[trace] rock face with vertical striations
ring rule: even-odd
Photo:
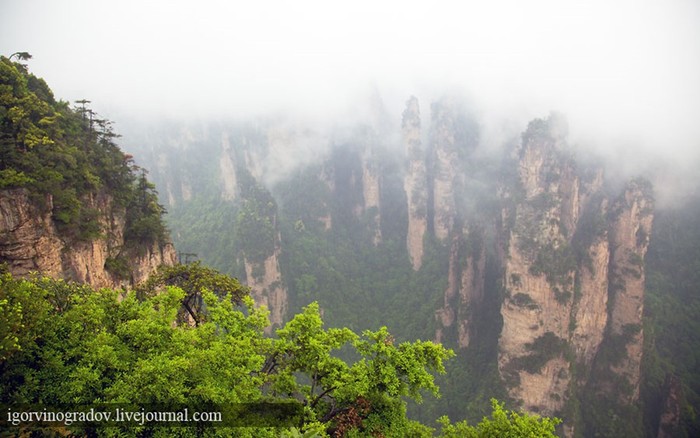
[[[237,197],[238,191],[238,184],[236,176],[235,166],[232,157],[233,150],[232,152],[228,133],[222,133],[221,143],[222,147],[219,160],[219,167],[222,189],[222,199],[226,201],[232,201]]]
[[[503,327],[499,343],[499,369],[513,398],[520,401],[523,408],[533,411],[553,413],[561,409],[565,401],[564,394],[571,378],[565,347],[569,338],[570,318],[575,287],[576,261],[571,244],[579,209],[578,181],[573,164],[561,149],[563,138],[553,133],[549,121],[533,121],[524,135],[518,158],[518,184],[510,195],[506,214],[510,226],[502,231],[506,234],[507,248],[504,265],[506,296],[502,305]]]
[[[406,108],[403,113],[401,130],[402,136],[402,143],[406,157],[406,170],[404,178],[404,188],[407,200],[408,226],[406,243],[408,254],[414,270],[419,270],[423,262],[424,248],[424,237],[427,230],[427,204],[428,200],[425,155],[421,145],[421,124],[418,98],[411,97],[406,104]]]
[[[610,252],[610,247],[607,228],[604,221],[607,214],[607,200],[603,199],[597,204],[589,205],[591,220],[598,220],[597,224],[589,223],[592,227],[596,225],[600,227],[597,232],[583,250],[584,262],[579,265],[578,278],[578,284],[574,292],[576,298],[571,317],[575,326],[571,335],[571,343],[576,359],[585,367],[590,367],[604,336],[608,318],[607,310],[608,296],[608,276]]]
[[[467,348],[473,335],[475,328],[474,320],[484,297],[485,287],[486,252],[483,237],[483,230],[478,227],[466,228],[453,238],[450,247],[447,287],[443,297],[443,307],[436,311],[437,328],[436,333],[436,341],[441,342],[449,335],[455,339],[458,347],[462,349]]]
[[[454,227],[457,214],[455,192],[459,187],[457,166],[459,162],[458,157],[455,130],[455,117],[453,107],[446,101],[434,102],[431,108],[432,123],[430,157],[431,168],[433,224],[433,234],[439,241],[445,241]]]
[[[161,265],[172,265],[177,261],[173,245],[167,241],[161,242],[153,241],[135,245],[125,245],[124,234],[126,223],[126,213],[123,207],[116,207],[110,195],[104,193],[86,198],[83,203],[98,212],[98,221],[102,230],[102,237],[86,239],[76,239],[60,232],[55,225],[52,215],[52,198],[48,194],[44,196],[43,206],[38,204],[26,189],[0,190],[0,262],[7,263],[10,272],[17,276],[27,276],[34,271],[49,276],[88,284],[94,288],[132,286],[143,281]],[[117,260],[123,261],[123,269],[117,272],[111,266]]]
[[[644,304],[644,287],[645,282],[644,259],[647,251],[653,218],[653,201],[649,182],[636,180],[629,183],[611,206],[610,242],[609,325],[609,336],[615,347],[623,349],[624,354],[619,360],[610,365],[615,381],[611,387],[617,387],[621,381],[627,382],[629,390],[617,394],[619,401],[628,404],[636,402],[639,397],[643,343],[642,317]],[[602,387],[608,386],[603,382]]]
[[[356,128],[351,141],[357,144],[361,168],[356,177],[357,184],[361,187],[362,195],[361,203],[357,212],[358,216],[366,222],[369,228],[373,245],[378,246],[382,241],[381,223],[382,219],[382,207],[383,163],[380,157],[380,152],[385,141],[384,120],[385,116],[383,103],[378,95],[373,95],[370,102],[370,113],[367,121]]]
[[[525,134],[517,156],[518,182],[504,192],[503,233],[505,245],[502,260],[506,295],[501,308],[503,326],[499,341],[498,368],[510,394],[525,410],[558,416],[589,382],[590,374],[584,371],[592,367],[609,369],[610,379],[627,382],[628,391],[619,391],[620,385],[605,385],[605,379],[594,384],[600,393],[613,394],[622,403],[632,403],[638,398],[642,347],[641,323],[644,285],[644,258],[651,229],[653,205],[649,184],[640,180],[629,183],[620,195],[614,196],[604,185],[601,170],[580,168],[566,149],[565,126],[559,117],[553,116],[546,120],[533,120]],[[599,351],[612,343],[624,349],[621,359],[613,363]],[[566,434],[573,434],[573,426],[567,423]]]
[[[256,305],[265,305],[270,312],[270,324],[268,332],[282,324],[285,316],[288,303],[287,290],[283,282],[279,263],[281,239],[278,227],[278,210],[276,202],[268,190],[244,167],[239,167],[237,171],[240,197],[240,204],[234,228],[236,237],[239,263],[243,265],[245,284],[249,286]]]
[[[364,156],[362,160],[362,174],[360,179],[362,187],[363,203],[361,210],[361,214],[368,215],[371,226],[373,246],[377,246],[382,242],[381,228],[381,183],[379,166],[376,160],[373,160],[371,156]]]
[[[246,259],[244,259],[246,278],[245,284],[250,287],[252,296],[257,306],[265,305],[270,312],[269,316],[271,325],[267,329],[270,333],[272,328],[281,326],[285,318],[288,304],[287,291],[282,282],[282,278],[279,264],[280,248],[276,247],[272,254],[265,258],[263,262],[257,262]]]

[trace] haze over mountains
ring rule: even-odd
[[[31,71],[48,79],[58,99],[92,99],[91,109],[115,122],[121,145],[155,181],[177,251],[197,254],[202,261],[247,283],[256,302],[268,306],[273,330],[304,306],[317,300],[327,323],[357,330],[385,325],[400,339],[434,339],[458,351],[441,383],[444,400],[413,407],[412,414],[431,421],[445,412],[456,418],[480,418],[491,395],[504,399],[512,406],[565,419],[560,432],[567,436],[663,436],[676,430],[691,435],[700,429],[693,410],[700,407],[694,312],[698,308],[696,249],[700,145],[700,6],[694,2],[566,2],[398,3],[258,2],[244,7],[223,2],[122,2],[110,4],[91,2],[6,1],[1,8],[0,54],[29,50]]]
[[[314,125],[333,123],[365,106],[357,97],[377,89],[394,119],[403,111],[403,101],[412,94],[426,102],[456,90],[467,95],[488,135],[500,136],[504,126],[510,126],[514,136],[528,121],[557,109],[570,119],[572,142],[614,158],[616,168],[633,170],[666,166],[689,172],[698,157],[700,89],[696,79],[700,74],[700,12],[695,2],[587,2],[583,4],[553,1],[443,2],[429,7],[421,2],[381,3],[359,1],[340,6],[317,1],[294,4],[266,0],[248,6],[208,0],[196,5],[186,2],[121,2],[112,4],[81,1],[56,2],[35,0],[3,2],[0,44],[3,53],[32,49],[34,73],[52,77],[57,95],[73,100],[88,98],[99,104],[99,111],[121,124],[129,117],[191,119],[247,118],[270,115],[311,119]]]

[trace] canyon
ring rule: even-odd
[[[240,223],[240,211],[254,211],[255,220],[270,229],[261,254],[252,257],[254,244],[237,244],[230,271],[250,285],[255,300],[269,308],[273,326],[279,326],[304,295],[319,299],[330,315],[340,314],[339,304],[323,303],[324,288],[338,287],[328,280],[345,268],[322,255],[308,268],[315,273],[296,271],[288,248],[289,242],[334,241],[352,234],[355,246],[371,253],[393,245],[393,265],[410,266],[408,277],[426,275],[428,256],[443,259],[430,300],[437,300],[428,324],[432,339],[466,352],[481,334],[479,315],[496,302],[502,323],[498,332],[495,366],[508,397],[526,411],[565,417],[565,435],[578,435],[587,416],[577,407],[584,394],[607,394],[620,406],[632,406],[638,402],[643,349],[644,263],[654,216],[652,185],[639,177],[621,184],[607,181],[602,165],[576,159],[576,151],[567,142],[567,121],[559,113],[531,121],[520,137],[510,141],[499,156],[480,153],[479,127],[472,113],[457,99],[447,97],[433,102],[426,118],[416,97],[409,98],[399,123],[378,117],[332,134],[273,121],[251,125],[217,125],[192,129],[201,136],[176,138],[177,149],[187,154],[195,144],[206,145],[211,173],[205,192],[217,202],[228,203],[239,218],[230,218],[232,234]],[[192,186],[199,184],[194,166],[173,169],[181,160],[170,150],[156,145],[141,153],[165,199],[173,205],[188,203]],[[273,164],[278,154],[289,155],[325,141],[329,145],[290,173],[277,172]],[[345,312],[362,312],[361,297],[342,296],[359,307]],[[625,353],[611,359],[610,348]],[[241,172],[245,172],[252,183],[241,182]],[[343,282],[354,283],[358,279],[343,277]],[[255,190],[241,188],[253,183]],[[486,273],[497,272],[494,280]]]

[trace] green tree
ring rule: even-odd
[[[109,121],[96,118],[94,111],[84,106],[89,100],[79,101],[83,106],[71,110],[67,102],[57,101],[45,81],[30,74],[24,65],[0,56],[0,189],[26,189],[36,204],[46,209],[52,208],[52,219],[66,240],[92,240],[102,235],[97,204],[105,198],[111,198],[117,208],[126,209],[127,223],[125,237],[128,243],[145,243],[162,242],[168,237],[162,218],[165,211],[157,202],[157,194],[154,187],[147,179],[144,171],[133,164],[131,157],[124,154],[114,142],[116,136]],[[16,53],[18,59],[25,59],[24,53]]]
[[[236,301],[229,292],[221,298],[206,289],[201,294],[207,309],[207,318],[196,328],[175,323],[185,292],[178,287],[166,287],[157,295],[140,301],[135,294],[106,290],[94,291],[84,286],[45,278],[27,280],[15,279],[6,274],[0,279],[0,309],[2,319],[12,322],[0,330],[0,402],[6,405],[35,404],[63,409],[103,403],[120,403],[134,408],[160,406],[230,406],[236,403],[262,401],[263,376],[259,372],[272,341],[263,337],[263,329],[267,324],[266,312],[254,308],[251,297],[245,296]],[[129,435],[156,431],[167,436],[167,428],[145,428],[124,430]],[[71,429],[80,434],[88,433],[82,424]],[[92,432],[109,435],[109,430],[98,429]]]
[[[438,396],[438,389],[434,382],[434,373],[445,373],[443,361],[455,354],[439,344],[421,341],[397,343],[384,326],[377,331],[364,331],[361,337],[346,328],[324,330],[317,303],[312,303],[277,332],[279,339],[264,369],[271,377],[271,392],[278,396],[292,396],[303,401],[310,420],[327,424],[329,433],[335,436],[358,433],[388,436],[406,436],[410,433],[429,433],[429,429],[406,418],[406,406],[402,397],[406,396],[421,401],[423,390]],[[359,359],[350,365],[332,353],[343,348],[350,348]]]
[[[162,220],[165,210],[163,206],[158,203],[158,195],[154,184],[147,180],[145,169],[141,169],[140,175],[138,176],[134,190],[135,192],[127,206],[127,220],[125,232],[125,238],[141,244],[148,242],[163,241],[167,235],[167,230]]]
[[[317,303],[312,303],[277,332],[277,338],[264,337],[263,330],[268,324],[266,310],[257,308],[238,282],[195,264],[163,269],[138,293],[105,289],[96,291],[82,285],[46,278],[16,279],[5,273],[0,278],[0,312],[4,323],[0,332],[0,403],[11,406],[22,403],[65,408],[103,403],[118,403],[135,408],[159,406],[224,407],[242,403],[268,401],[302,403],[305,414],[287,432],[339,436],[431,436],[432,429],[407,418],[404,397],[420,400],[424,392],[438,395],[433,374],[444,372],[443,361],[454,354],[440,345],[423,341],[396,343],[385,327],[358,335],[346,328],[324,329]],[[176,432],[184,437],[196,430],[157,428],[147,424],[132,430],[90,429],[90,425],[75,425],[68,428],[77,434],[164,434]],[[196,325],[188,324],[178,316],[187,294],[201,296],[202,304]],[[278,436],[282,431],[263,427],[254,429],[210,430],[206,433],[239,436]],[[344,348],[355,360],[342,360],[338,355]]]
[[[550,418],[504,410],[504,405],[496,400],[491,399],[492,411],[491,418],[485,418],[475,426],[468,425],[466,421],[451,424],[448,418],[443,416],[437,421],[442,425],[440,436],[446,438],[551,438],[556,437],[555,428],[561,421],[556,418]]]
[[[180,288],[186,293],[181,302],[186,315],[180,312],[180,322],[184,321],[184,317],[188,316],[197,325],[204,319],[203,310],[203,294],[208,291],[220,297],[229,295],[235,304],[241,304],[243,300],[249,293],[249,289],[239,283],[237,279],[228,276],[208,267],[203,266],[198,262],[188,264],[180,264],[173,266],[161,266],[155,274],[151,275],[147,281],[136,288],[137,294],[142,297],[153,296],[157,295],[164,287],[173,286]]]
[[[27,52],[16,52],[9,56],[10,61],[13,57],[15,57],[16,56],[18,60],[23,61],[24,61],[28,60],[32,58],[32,55]]]

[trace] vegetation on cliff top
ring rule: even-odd
[[[37,204],[51,211],[54,222],[60,231],[73,238],[85,240],[99,237],[103,231],[100,226],[96,200],[105,195],[110,196],[116,206],[124,210],[126,217],[125,238],[127,242],[163,241],[167,234],[162,218],[164,210],[158,202],[155,186],[146,179],[146,171],[135,165],[130,155],[124,154],[114,142],[117,136],[112,129],[110,121],[99,118],[98,114],[89,108],[87,100],[78,101],[79,106],[72,108],[68,102],[56,100],[46,82],[30,73],[25,65],[2,56],[0,60],[0,189],[24,188],[28,190]]]

